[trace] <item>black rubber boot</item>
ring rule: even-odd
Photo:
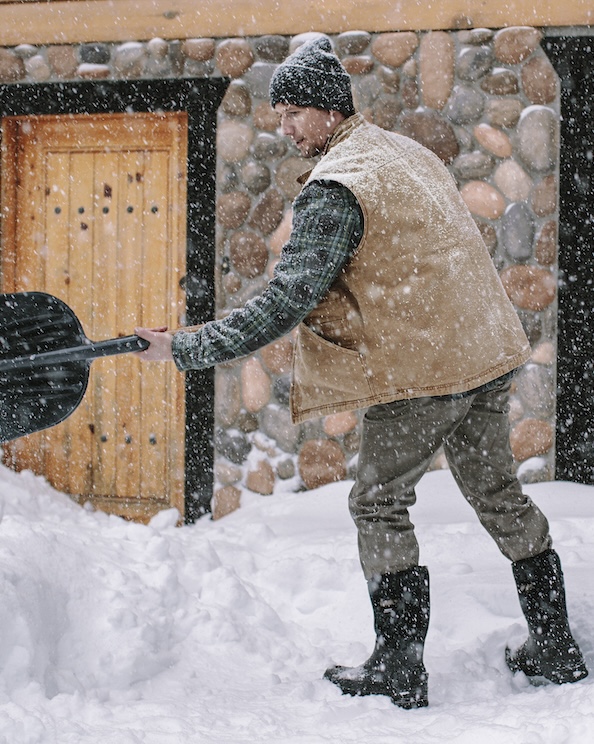
[[[521,607],[528,624],[529,638],[515,653],[506,648],[506,662],[512,672],[522,671],[529,677],[541,676],[554,683],[559,684],[577,681],[587,676],[588,672],[581,652],[571,633],[568,621],[563,575],[559,558],[555,550],[547,550],[539,555],[513,563],[512,567]]]
[[[427,682],[428,676],[423,663],[423,649],[429,621],[429,576],[426,567],[415,567],[398,573],[381,575],[378,580],[369,582],[370,597],[373,609],[376,638],[375,648],[370,658],[358,667],[334,666],[325,671],[324,677],[338,686],[344,694],[357,695],[388,695],[397,706],[407,709],[428,706]]]

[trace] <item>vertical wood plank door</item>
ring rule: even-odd
[[[135,326],[176,328],[183,324],[185,304],[181,281],[185,273],[187,114],[179,112],[90,115],[7,117],[3,124],[3,214],[2,292],[42,290],[60,298],[73,308],[89,338],[99,340],[132,334]],[[184,377],[171,364],[141,363],[131,354],[95,360],[92,364],[88,389],[82,404],[66,421],[50,429],[15,441],[6,448],[6,462],[17,470],[28,469],[45,476],[53,486],[82,502],[89,501],[100,509],[144,522],[162,508],[176,507],[184,515]]]

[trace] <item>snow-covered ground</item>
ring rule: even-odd
[[[509,565],[477,523],[446,470],[428,474],[421,482],[413,518],[431,576],[432,615],[425,658],[429,673],[429,708],[403,712],[383,697],[349,698],[321,677],[330,662],[360,663],[373,646],[371,611],[357,557],[355,533],[347,510],[348,482],[310,492],[263,497],[245,492],[241,510],[217,522],[206,519],[192,526],[175,528],[176,513],[163,511],[147,527],[81,508],[28,472],[17,474],[0,467],[0,503],[5,511],[0,526],[0,744],[270,744],[373,743],[408,744],[583,744],[594,735],[594,487],[562,483],[537,484],[526,488],[550,519],[556,547],[563,561],[572,626],[593,675],[576,685],[533,687],[521,674],[514,679],[503,664],[505,643],[520,643],[526,634]]]

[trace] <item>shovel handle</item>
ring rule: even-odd
[[[0,372],[8,370],[31,367],[36,365],[47,366],[68,362],[92,360],[97,358],[143,350],[149,347],[149,342],[135,335],[134,335],[97,342],[91,342],[68,348],[21,356],[10,359],[0,360]]]

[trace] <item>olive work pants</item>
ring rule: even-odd
[[[415,486],[428,468],[436,452],[442,444],[452,473],[462,493],[503,554],[513,562],[540,554],[552,545],[547,519],[522,489],[514,471],[509,436],[508,400],[510,384],[508,379],[495,389],[462,396],[427,397],[372,406],[366,412],[363,423],[357,476],[349,498],[349,509],[358,531],[359,555],[366,579],[411,568],[419,563],[419,547],[409,515],[409,509],[416,501]]]

